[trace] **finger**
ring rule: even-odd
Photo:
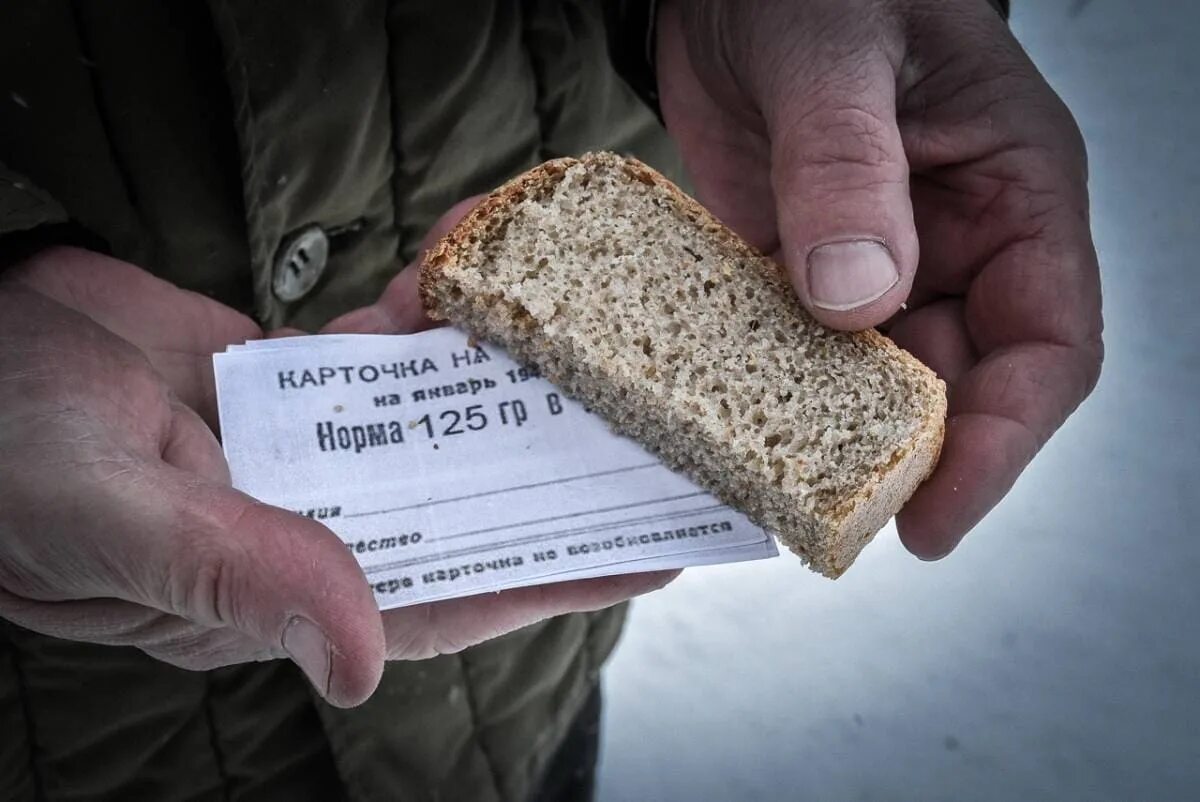
[[[6,618],[27,629],[58,638],[106,645],[135,647],[157,659],[187,670],[208,670],[241,663],[287,657],[281,649],[255,641],[233,629],[212,629],[161,611],[126,601],[111,599],[93,599],[78,601],[48,602],[23,599],[0,589],[0,608]]]
[[[738,115],[732,104],[718,101],[706,89],[696,72],[689,54],[678,2],[659,2],[656,49],[657,73],[663,118],[667,128],[676,143],[699,200],[714,215],[752,245],[767,254],[774,254],[779,246],[774,200],[770,185],[770,145],[759,121],[752,115]]]
[[[423,257],[425,252],[432,248],[441,239],[445,236],[473,209],[487,196],[483,194],[470,196],[456,203],[439,218],[421,240],[418,251],[418,262]]]
[[[376,303],[347,313],[333,320],[322,329],[323,333],[404,334],[425,330],[439,325],[427,318],[418,291],[421,261],[425,253],[454,228],[458,223],[484,196],[478,194],[456,204],[437,221],[426,234],[419,245],[417,258],[390,281]]]
[[[389,334],[408,334],[432,328],[435,324],[426,316],[418,291],[420,272],[419,263],[412,263],[389,282],[376,303],[352,311],[336,318],[321,329],[322,333]]]
[[[945,440],[938,466],[934,473],[917,491],[897,516],[896,523],[901,540],[911,553],[923,559],[939,559],[949,554],[961,540],[1010,489],[1023,469],[1034,456],[1039,446],[1030,431],[1017,421],[986,415],[969,414],[951,417],[948,421]]]
[[[919,257],[908,181],[908,165],[896,121],[895,68],[878,42],[821,48],[813,57],[818,66],[774,82],[764,109],[772,147],[772,177],[783,256],[799,297],[819,321],[839,329],[863,329],[880,324],[896,312],[908,294]]]
[[[1093,387],[1099,368],[1099,356],[1083,348],[1043,343],[1006,348],[989,355],[955,384],[950,399],[948,426],[943,451],[936,470],[896,517],[901,539],[915,555],[933,559],[949,553],[960,541],[1009,491],[1026,465]]]
[[[266,335],[266,339],[280,339],[298,336],[304,336],[308,333],[297,328],[287,327],[282,327],[273,330]]]
[[[38,539],[24,539],[11,572],[17,579],[4,585],[31,602],[112,598],[159,610],[210,629],[231,629],[267,649],[282,649],[297,663],[324,697],[335,705],[355,705],[371,694],[382,672],[384,645],[380,615],[362,572],[344,545],[321,523],[258,502],[237,491],[163,464],[128,459],[96,481],[81,483],[53,509],[46,509],[26,527],[39,533]],[[185,422],[172,427],[167,454],[186,465],[189,460],[175,456],[185,440],[198,434],[173,434],[199,424]]]
[[[181,505],[174,510],[175,535],[158,560],[143,571],[143,598],[135,599],[212,628],[233,628],[266,645],[280,647],[302,668],[319,693],[334,705],[354,705],[366,699],[376,686],[382,672],[383,644],[381,620],[372,595],[357,563],[336,535],[317,522],[261,503],[230,489],[207,485],[197,488],[186,475],[168,481],[168,491]]]
[[[932,369],[944,381],[951,386],[975,365],[977,358],[965,325],[963,303],[960,299],[942,299],[901,314],[890,327],[887,336]]]
[[[473,596],[393,611],[384,614],[384,625],[387,636],[389,659],[424,659],[441,654],[454,653],[473,645],[557,615],[602,609],[661,588],[678,576],[679,571],[660,571],[581,580],[509,590],[498,593]]]
[[[939,468],[897,519],[902,539],[915,554],[931,558],[946,554],[1008,492],[1024,467],[1095,386],[1103,357],[1099,273],[1086,219],[1086,198],[1068,172],[1074,159],[1052,157],[1056,149],[1048,146],[1007,150],[958,170],[957,185],[968,190],[955,208],[971,214],[971,196],[987,198],[985,224],[969,225],[952,213],[927,213],[923,218],[947,235],[948,242],[967,241],[966,228],[980,231],[979,237],[1003,243],[959,252],[968,286],[963,319],[974,350],[984,358],[956,382],[950,400],[950,427]],[[941,243],[930,265],[930,276],[952,275],[949,245]],[[950,278],[943,278],[943,288],[950,288]]]

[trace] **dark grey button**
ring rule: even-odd
[[[317,283],[324,271],[328,260],[329,242],[327,234],[318,225],[310,225],[296,232],[286,239],[280,247],[275,260],[272,288],[275,296],[282,302],[294,302],[305,296]]]

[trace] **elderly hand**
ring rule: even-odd
[[[0,285],[0,615],[25,628],[68,639],[135,646],[167,663],[199,669],[290,654],[327,698],[342,705],[360,701],[374,688],[382,668],[384,638],[379,615],[361,571],[342,543],[318,523],[260,503],[232,489],[218,439],[195,409],[211,410],[211,351],[258,332],[252,322],[204,297],[178,290],[125,263],[76,249],[52,249],[11,270]],[[144,340],[141,350],[125,337]]]
[[[1099,272],[1089,230],[1085,150],[1074,121],[986,0],[663,0],[659,13],[657,69],[662,111],[705,205],[755,245],[786,265],[798,296],[817,319],[842,330],[879,326],[940,374],[951,388],[946,442],[937,470],[897,517],[901,538],[912,552],[927,559],[945,555],[1001,499],[1033,456],[1096,384],[1102,357]]]
[[[87,251],[63,248],[47,250],[6,272],[0,287],[0,616],[29,629],[62,638],[135,647],[168,663],[195,670],[289,655],[331,703],[349,706],[366,700],[378,682],[385,659],[413,659],[461,649],[556,614],[605,607],[663,585],[672,574],[646,574],[527,588],[380,613],[360,569],[340,539],[316,521],[259,502],[231,488],[227,464],[211,427],[216,418],[211,356],[229,344],[262,336],[253,321],[203,296],[178,289],[129,264]]]

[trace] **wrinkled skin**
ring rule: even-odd
[[[211,426],[215,421],[211,355],[229,344],[263,336],[253,321],[207,298],[180,290],[131,265],[83,250],[50,249],[4,274],[0,295],[0,616],[30,629],[61,638],[134,646],[171,664],[197,669],[291,655],[331,703],[351,706],[367,698],[378,682],[384,659],[411,659],[452,652],[561,612],[602,608],[663,585],[673,575],[660,573],[549,585],[379,613],[359,567],[339,539],[318,522],[260,503],[230,488],[228,467]]]
[[[705,204],[741,234],[787,266],[799,297],[820,321],[845,330],[879,326],[938,372],[951,386],[947,439],[938,469],[897,517],[902,539],[919,557],[942,557],[1003,496],[1032,457],[1096,384],[1102,356],[1098,268],[1088,226],[1085,153],[1073,120],[984,0],[662,0],[659,13],[658,72],[663,113]],[[663,585],[672,575],[650,574],[532,588],[379,614],[355,561],[322,524],[256,502],[232,489],[216,437],[210,355],[231,343],[263,336],[252,321],[206,298],[179,290],[128,264],[74,249],[53,249],[6,273],[0,285],[0,616],[32,629],[65,638],[132,645],[168,662],[196,669],[290,654],[332,703],[353,706],[372,693],[385,661],[456,650],[557,613],[600,608]],[[376,303],[334,320],[325,332],[400,333],[428,327],[416,295],[416,267],[400,271]],[[469,199],[446,216],[427,241],[442,233],[473,203]]]
[[[661,0],[656,53],[660,101],[667,128],[679,146],[701,202],[743,237],[786,266],[801,302],[824,324],[847,331],[878,327],[936,371],[950,386],[946,442],[937,469],[896,517],[900,536],[911,552],[927,560],[942,557],[1006,494],[1028,463],[1096,385],[1103,356],[1099,269],[1088,221],[1087,166],[1083,141],[1072,117],[986,0]],[[413,325],[412,272],[399,276],[371,315]],[[859,249],[839,256],[820,246],[864,242],[889,261],[894,280],[864,287]]]
[[[879,326],[938,373],[951,388],[947,436],[938,468],[896,518],[901,537],[911,551],[924,558],[943,557],[1002,498],[1034,455],[1094,387],[1102,360],[1100,282],[1089,226],[1085,149],[1073,119],[986,0],[664,0],[659,14],[658,75],[665,122],[678,142],[702,202],[747,239],[786,265],[800,299],[824,323],[843,330]],[[895,264],[894,283],[864,281],[855,252],[831,258],[824,244],[866,240]]]

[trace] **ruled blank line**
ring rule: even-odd
[[[690,493],[600,508],[591,509],[525,521],[517,523],[501,525],[432,538],[431,542],[442,542],[472,536],[528,526],[590,515],[619,511],[632,508],[688,499],[708,494],[700,491]]]
[[[660,462],[648,463],[564,478],[504,488],[449,498],[422,502],[398,507],[344,514],[343,518],[358,518],[410,510],[518,491],[567,483],[574,481],[624,473],[652,467],[660,467]]]

